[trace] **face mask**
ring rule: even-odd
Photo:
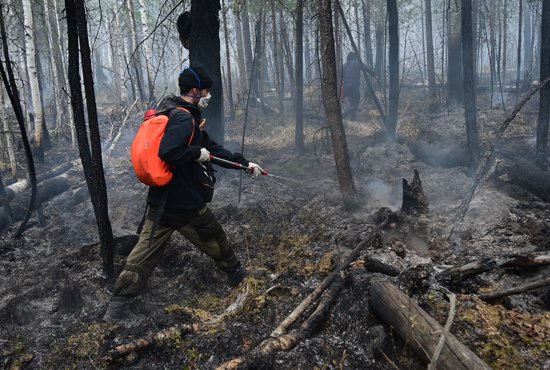
[[[205,109],[208,105],[211,98],[211,94],[209,92],[206,97],[201,97],[199,101],[198,105],[201,109]]]

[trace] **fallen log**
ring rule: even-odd
[[[43,202],[47,201],[69,189],[71,184],[68,174],[62,174],[62,175],[49,179],[43,181],[38,185],[40,197],[40,201]],[[11,203],[12,219],[13,222],[17,222],[23,220],[27,211],[29,200],[24,196],[15,198]],[[0,232],[4,230],[9,225],[10,219],[4,206],[0,211]]]
[[[371,283],[369,295],[369,305],[374,313],[381,319],[396,330],[406,343],[411,346],[420,357],[429,363],[433,357],[443,328],[434,318],[429,315],[392,283],[388,281],[377,280]],[[438,369],[460,370],[481,369],[491,369],[480,358],[463,344],[450,332],[445,339],[438,362]]]
[[[505,160],[500,160],[495,168],[494,175],[499,179],[506,179],[502,181],[521,187],[532,194],[538,197],[546,202],[550,202],[550,173],[543,171],[535,165],[524,160],[515,161]]]
[[[479,294],[479,297],[483,300],[488,301],[503,297],[522,293],[550,285],[550,276],[540,279],[515,287],[502,290]]]
[[[11,201],[17,196],[21,194],[30,188],[31,184],[29,179],[24,179],[5,187],[5,194],[0,200],[0,207]],[[78,161],[74,161],[65,163],[46,172],[37,174],[37,181],[40,187],[40,182],[60,175],[66,172],[70,169],[75,166]],[[44,197],[40,194],[42,199]]]

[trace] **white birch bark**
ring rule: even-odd
[[[5,105],[5,95],[4,88],[0,88],[0,121],[3,128],[6,145],[6,151],[7,149],[9,159],[12,176],[13,178],[17,178],[17,169],[13,145],[13,134],[10,129],[6,114]]]
[[[34,114],[35,130],[35,136],[34,134],[36,148],[40,151],[43,145],[43,136],[44,136],[42,123],[44,115],[40,96],[40,92],[38,80],[38,74],[36,62],[36,53],[34,33],[34,28],[31,4],[30,0],[22,0],[24,17],[25,39],[26,51],[27,69],[29,77],[29,83]]]
[[[23,116],[25,119],[26,129],[29,134],[32,130],[32,125],[31,125],[28,112],[29,112],[28,102],[27,97],[29,96],[27,87],[28,85],[27,77],[25,71],[27,71],[27,66],[25,56],[25,51],[23,47],[19,50],[15,50],[16,55],[18,56],[19,68],[19,79],[16,80],[17,87],[20,93],[20,98],[22,109]]]
[[[118,75],[121,87],[121,103],[127,104],[129,99],[128,98],[128,90],[125,83],[125,75],[126,75],[124,66],[127,65],[125,61],[126,46],[125,37],[123,36],[121,20],[120,19],[120,12],[116,9],[115,20],[115,27],[116,31],[115,35],[116,45],[116,56],[114,56],[117,60],[119,67],[119,73]],[[117,3],[117,9],[119,9],[122,4],[122,0]]]
[[[130,23],[129,26],[131,47],[130,54],[128,55],[132,55],[130,62],[134,67],[134,71],[136,74],[134,82],[135,92],[136,90],[136,96],[142,100],[143,99],[142,92],[140,87],[142,82],[140,70],[141,66],[140,59],[140,55],[137,49],[137,37],[135,21],[133,9],[133,5],[132,0],[126,0],[127,7],[129,16],[128,19]]]
[[[59,50],[59,46],[56,39],[55,41],[50,16],[50,5],[48,1],[44,1],[43,4],[45,26],[49,45],[51,46],[51,52],[49,53],[50,59],[50,68],[52,72],[54,98],[55,102],[55,115],[56,123],[55,121],[56,128],[53,132],[60,128],[62,132],[63,112],[63,108],[61,100],[62,88],[60,82],[61,80],[59,74],[60,68],[59,55],[55,52]]]
[[[145,63],[148,80],[148,84],[149,100],[150,102],[154,100],[154,78],[152,60],[153,62],[153,55],[151,43],[151,39],[148,38],[149,34],[149,28],[147,20],[147,13],[145,5],[145,0],[138,0],[140,7],[140,14],[142,26],[143,43],[142,43],[145,56]]]

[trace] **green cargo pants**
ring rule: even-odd
[[[240,263],[228,242],[225,232],[208,207],[194,210],[171,210],[165,209],[156,228],[153,242],[149,242],[156,212],[156,208],[150,207],[139,239],[127,259],[125,267],[115,283],[113,296],[136,297],[145,286],[149,277],[155,268],[160,262],[165,249],[173,232],[177,230],[187,239],[215,261],[216,265],[223,271],[229,271],[238,267]]]

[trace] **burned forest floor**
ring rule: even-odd
[[[411,350],[410,339],[403,339],[371,309],[369,290],[373,280],[389,280],[443,326],[450,310],[449,294],[456,294],[456,312],[449,332],[494,369],[550,369],[550,288],[544,287],[492,300],[482,299],[481,295],[549,277],[549,264],[530,266],[505,262],[550,255],[550,201],[497,170],[500,163],[518,161],[532,162],[537,105],[530,102],[512,123],[496,151],[496,160],[487,179],[480,184],[463,221],[455,224],[458,207],[474,176],[463,150],[466,144],[462,110],[449,110],[433,115],[406,110],[400,118],[396,142],[386,142],[378,122],[365,107],[354,121],[344,120],[354,180],[358,195],[352,204],[342,202],[328,131],[319,111],[305,112],[306,154],[296,154],[292,119],[250,109],[244,155],[274,175],[251,179],[236,171],[219,171],[214,199],[210,205],[249,274],[237,288],[229,288],[225,277],[209,259],[176,232],[142,294],[132,304],[131,310],[146,317],[140,322],[124,326],[101,322],[114,282],[103,275],[96,224],[81,168],[76,164],[66,173],[69,189],[43,203],[45,225],[41,226],[35,214],[21,238],[12,237],[19,223],[12,224],[0,235],[0,368],[13,369],[107,368],[164,369],[213,369],[235,358],[245,356],[239,368],[292,369],[424,369],[427,359]],[[136,238],[135,231],[145,207],[146,187],[136,180],[129,158],[129,144],[138,124],[131,123],[104,161],[111,221],[117,242],[115,268],[118,275]],[[259,352],[253,350],[363,241],[360,255],[339,275],[344,282],[326,315],[288,350]],[[411,182],[417,169],[429,205],[427,213],[402,213],[403,179]],[[480,138],[486,148],[504,117],[502,110],[480,109]],[[46,162],[37,166],[40,172],[77,159],[77,151],[60,142],[46,153]],[[241,111],[238,120],[227,124],[226,147],[239,151],[244,117]],[[140,339],[150,345],[118,356],[114,348]],[[449,273],[474,261],[486,267],[468,276]],[[295,331],[314,310],[313,304],[287,331]],[[111,112],[104,112],[103,124],[113,121]],[[140,116],[135,113],[128,122],[137,122]],[[379,227],[381,220],[389,216],[390,221]]]

